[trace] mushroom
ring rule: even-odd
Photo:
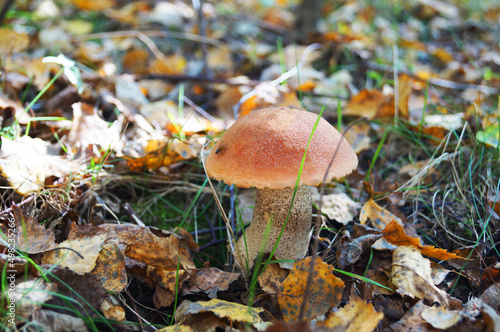
[[[261,248],[266,253],[271,253],[288,216],[302,160],[308,141],[318,117],[315,113],[286,108],[271,107],[254,111],[236,121],[213,147],[206,160],[206,170],[209,177],[240,187],[254,187],[258,189],[252,222],[238,242],[236,256],[240,268],[251,268]],[[278,260],[295,260],[303,258],[307,250],[312,216],[312,208],[310,186],[315,186],[332,179],[342,177],[350,173],[357,167],[358,161],[356,154],[340,133],[324,119],[320,118],[309,146],[292,208],[287,222],[274,255]],[[268,221],[273,221],[266,238],[264,234]],[[292,264],[280,264],[290,269]],[[328,167],[333,156],[333,162],[329,170]]]

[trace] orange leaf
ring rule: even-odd
[[[436,248],[433,246],[425,246],[420,244],[418,238],[411,237],[407,235],[404,231],[403,227],[393,220],[382,232],[385,234],[384,237],[389,243],[400,246],[413,246],[419,249],[422,254],[431,257],[442,260],[446,260],[456,258],[463,258],[455,254],[450,253],[443,249]]]

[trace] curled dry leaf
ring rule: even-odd
[[[412,246],[400,246],[393,252],[393,263],[391,273],[391,281],[397,288],[397,292],[402,295],[406,295],[414,298],[423,299],[427,299],[433,302],[437,302],[448,307],[449,301],[449,295],[444,291],[435,286],[434,282],[431,275],[431,268],[430,261],[422,256],[419,250]]]
[[[338,306],[341,300],[344,284],[342,280],[338,278],[333,274],[334,268],[326,263],[317,258],[314,264],[314,270],[311,270],[311,256],[296,262],[295,263],[293,269],[282,284],[281,292],[278,296],[278,300],[285,322],[297,321],[299,314],[301,305],[304,300],[307,301],[304,313],[304,319],[309,320],[326,313],[329,308]],[[313,273],[313,282],[305,299],[305,293],[306,285],[309,273]]]
[[[354,295],[344,307],[335,312],[331,311],[329,312],[325,321],[318,324],[319,326],[323,326],[332,329],[340,329],[347,332],[363,331],[369,332],[374,330],[378,326],[379,321],[383,319],[384,314],[375,310],[372,304],[365,301]]]
[[[185,295],[194,293],[198,293],[202,292],[208,294],[215,294],[219,291],[224,291],[228,289],[230,284],[239,278],[240,273],[236,273],[226,272],[219,269],[212,267],[210,267],[194,273],[193,273],[183,289],[182,294]]]
[[[449,253],[449,252],[443,249],[436,248],[433,246],[425,246],[420,244],[420,240],[416,238],[406,235],[402,226],[395,221],[392,221],[383,231],[385,239],[390,243],[394,245],[401,246],[413,246],[417,248],[424,255],[442,260],[457,259],[463,258],[453,253]]]
[[[346,266],[354,264],[359,258],[363,252],[371,247],[374,243],[380,239],[384,235],[378,234],[368,234],[359,237],[353,240],[341,238],[341,242],[342,244],[338,246],[337,253],[337,260],[338,264],[341,269]]]

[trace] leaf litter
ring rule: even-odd
[[[475,6],[455,1],[420,1],[382,5],[348,1],[314,8],[315,0],[305,7],[299,1],[197,2],[170,1],[125,3],[74,0],[64,6],[45,1],[11,5],[0,32],[1,76],[1,157],[0,262],[5,276],[14,275],[16,314],[13,321],[2,308],[2,325],[15,329],[95,331],[116,330],[213,331],[217,329],[282,331],[363,330],[495,330],[500,327],[498,228],[500,224],[498,154],[500,85],[498,36],[500,7],[489,0]],[[231,241],[251,219],[255,195],[253,189],[242,190],[213,183],[215,192],[210,191],[200,158],[236,119],[265,106],[291,107],[319,113],[345,134],[360,160],[356,173],[314,190],[314,224],[309,252],[288,271],[265,256],[248,277],[235,268]],[[216,194],[229,219],[227,223],[213,200]],[[10,296],[7,288],[1,288],[4,309]]]

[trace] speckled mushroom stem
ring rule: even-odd
[[[241,267],[246,270],[246,260],[248,260],[248,268],[252,267],[264,240],[264,253],[271,253],[287,217],[293,196],[294,188],[285,188],[283,189],[262,189],[258,190],[252,222],[245,232],[245,238],[242,236],[238,241],[239,256],[238,259]],[[298,187],[293,206],[287,223],[274,256],[275,258],[280,260],[284,259],[293,260],[301,259],[306,253],[308,242],[308,234],[311,225],[312,213],[311,194],[309,186],[306,185]],[[267,239],[265,234],[266,224],[272,218],[273,222]],[[294,263],[281,263],[282,267],[292,268]]]

